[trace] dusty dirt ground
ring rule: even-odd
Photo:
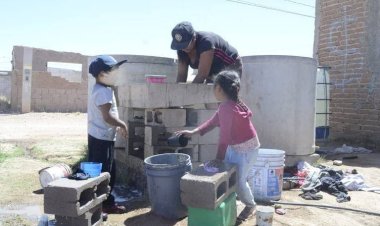
[[[43,213],[43,199],[38,178],[38,170],[58,162],[63,162],[71,165],[83,158],[86,148],[86,114],[76,113],[31,113],[27,114],[0,114],[0,222],[0,226],[11,225],[37,225],[38,219]],[[285,215],[274,215],[273,225],[335,225],[380,225],[380,217],[356,212],[311,207],[291,206],[281,205],[286,211]],[[170,226],[187,226],[187,218],[176,221],[169,221],[157,216],[150,212],[149,202],[134,202],[127,205],[128,213],[120,215],[110,215],[108,221],[103,225]],[[333,196],[323,193],[323,199],[318,201],[310,201],[304,200],[298,196],[300,190],[292,190],[282,192],[282,201],[318,204],[325,204],[371,211],[380,213],[380,194],[360,191],[350,192],[352,201],[338,204]],[[343,166],[335,167],[343,170],[355,168],[365,177],[366,183],[376,186],[380,186],[380,153],[361,154],[357,159],[343,160]],[[255,225],[255,219],[251,219],[239,225]],[[244,207],[238,202],[238,213]],[[326,161],[326,165],[332,165],[332,161]],[[49,216],[50,220],[55,216]]]

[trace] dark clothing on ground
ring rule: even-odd
[[[319,180],[320,182],[318,186],[316,186],[313,190],[307,191],[309,190],[304,190],[303,192],[300,196],[305,199],[314,200],[322,199],[322,196],[321,196],[317,194],[319,191],[323,191],[328,193],[336,197],[337,202],[346,202],[351,200],[350,196],[348,195],[348,191],[341,181],[343,177],[343,173],[341,170],[337,171],[336,171],[332,169],[322,169],[319,175],[318,181]]]
[[[110,182],[111,192],[114,186],[115,182],[116,172],[116,168],[114,158],[114,141],[101,140],[93,137],[90,135],[88,135],[88,160],[91,162],[98,162],[102,163],[102,172],[109,172],[111,177]],[[107,205],[111,206],[115,203],[113,195],[109,194],[107,200],[103,203],[106,207]]]
[[[211,32],[206,32],[200,31],[196,33],[196,42],[195,46],[196,50],[196,58],[194,63],[192,63],[187,53],[181,50],[177,51],[179,61],[183,61],[187,63],[190,67],[194,69],[198,69],[200,56],[204,51],[214,50],[214,56],[210,70],[209,75],[207,75],[207,80],[212,80],[212,77],[220,72],[220,71],[228,69],[237,71],[240,77],[242,72],[242,62],[238,54],[237,50],[226,41],[220,36],[216,34]]]

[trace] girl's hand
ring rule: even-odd
[[[194,130],[180,130],[182,131],[177,131],[173,133],[177,136],[180,136],[182,134],[186,137],[190,138],[195,132]]]

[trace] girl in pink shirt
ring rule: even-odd
[[[241,218],[247,218],[255,212],[256,204],[254,200],[253,193],[247,182],[248,172],[253,166],[254,162],[256,161],[258,149],[260,145],[255,129],[251,121],[252,113],[250,109],[241,101],[238,95],[240,88],[240,80],[238,74],[233,71],[221,71],[216,77],[214,83],[214,94],[217,100],[221,102],[218,109],[212,117],[194,130],[188,130],[178,131],[177,134],[184,134],[189,137],[198,133],[202,136],[216,127],[220,127],[218,150],[216,158],[220,160],[237,165],[238,177],[238,186],[237,193],[240,199],[246,206],[246,207],[240,215]]]

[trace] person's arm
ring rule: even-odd
[[[176,131],[175,134],[176,136],[183,134],[187,137],[190,137],[195,134],[199,134],[202,136],[214,128],[219,125],[218,115],[218,112],[216,112],[211,118],[202,124],[198,127],[192,130],[186,130]]]
[[[208,76],[210,72],[214,56],[214,49],[210,49],[210,50],[205,51],[200,54],[199,64],[198,68],[198,72],[196,76],[193,81],[193,83],[203,83]]]
[[[113,126],[119,127],[122,129],[122,133],[124,137],[127,137],[128,133],[128,129],[126,123],[121,120],[110,113],[111,105],[112,107],[111,103],[105,103],[107,104],[99,105],[99,108],[102,114],[104,121]]]
[[[177,79],[177,83],[181,82],[185,82],[187,81],[188,71],[188,64],[183,58],[182,60],[179,54],[178,55],[178,70]]]
[[[217,110],[215,113],[210,119],[203,123],[199,126],[196,128],[199,130],[199,134],[202,136],[216,127],[219,126],[220,119],[219,118],[219,114]]]

